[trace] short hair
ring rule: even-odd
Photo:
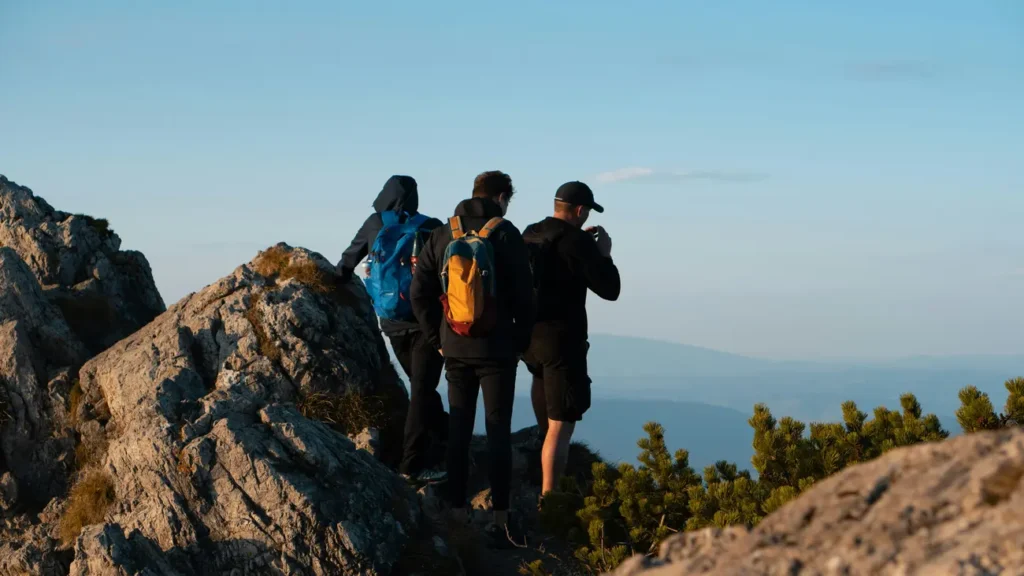
[[[555,213],[571,213],[579,206],[559,199],[554,199],[554,209]]]
[[[503,193],[510,201],[515,191],[510,176],[500,171],[488,171],[480,174],[475,178],[472,196],[475,198],[488,198],[496,201]]]

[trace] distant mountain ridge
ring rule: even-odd
[[[594,334],[590,336],[591,351],[589,361],[591,373],[609,376],[721,375],[726,376],[780,371],[825,372],[854,368],[935,369],[939,370],[958,369],[1024,369],[1024,353],[1017,355],[973,355],[951,356],[918,355],[894,359],[774,360],[753,357],[691,345],[638,337]]]
[[[963,386],[974,385],[989,393],[997,408],[1005,401],[1004,380],[1024,374],[1024,356],[909,357],[905,359],[870,361],[771,361],[699,347],[649,339],[598,334],[590,337],[589,371],[593,382],[593,405],[577,428],[576,438],[587,442],[607,460],[635,463],[639,450],[635,442],[644,435],[643,425],[650,420],[663,424],[670,450],[687,448],[696,471],[720,459],[734,462],[742,469],[751,469],[753,431],[747,422],[756,403],[766,403],[776,417],[791,416],[805,422],[841,420],[841,402],[853,399],[869,415],[879,405],[896,410],[901,393],[912,392],[917,396],[925,412],[938,414],[943,427],[955,435],[962,432],[953,414],[959,406],[957,394]],[[531,377],[522,365],[518,373],[513,430],[536,423],[529,398]],[[478,408],[476,432],[484,432],[482,399]],[[439,389],[447,401],[444,378]]]
[[[777,417],[788,415],[805,421],[838,420],[841,415],[841,402],[854,399],[861,410],[870,413],[876,406],[897,407],[900,394],[910,392],[917,396],[925,411],[938,414],[945,428],[957,434],[960,430],[952,415],[959,406],[957,392],[966,385],[974,385],[991,396],[993,403],[999,407],[1006,399],[1003,381],[1024,374],[1024,355],[1006,356],[912,357],[904,359],[860,362],[778,361],[759,359],[692,346],[631,337],[591,335],[590,370],[596,396],[634,399],[688,401],[728,407],[749,415],[755,403],[766,403]]]

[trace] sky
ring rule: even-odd
[[[443,218],[469,194],[475,174],[496,168],[510,173],[518,191],[507,216],[521,228],[548,215],[557,185],[577,179],[590,183],[607,212],[592,219],[608,229],[624,283],[617,303],[590,297],[591,332],[644,336],[767,358],[810,359],[1024,353],[1024,4],[1018,0],[862,2],[795,1],[515,2],[180,1],[176,2],[1,0],[0,5],[0,174],[30,188],[59,209],[108,218],[126,248],[144,252],[168,305],[216,280],[278,240],[307,247],[336,262],[390,174],[412,174],[419,182],[422,212]]]

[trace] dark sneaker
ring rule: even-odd
[[[417,474],[402,474],[402,477],[409,483],[415,485],[424,485],[441,483],[447,480],[447,472],[440,470],[427,469],[422,471]]]
[[[499,525],[493,522],[489,523],[484,530],[494,548],[500,549],[527,548],[526,536],[524,532],[515,522],[510,519],[509,523],[505,525]]]

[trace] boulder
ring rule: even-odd
[[[139,329],[165,310],[165,305],[156,287],[148,261],[140,252],[120,250],[121,241],[105,220],[57,211],[30,190],[0,176],[0,244],[16,251],[28,265],[52,302],[59,307],[69,325],[93,355]]]
[[[58,543],[54,536],[55,528],[61,509],[61,505],[59,499],[53,499],[40,514],[20,514],[4,518],[0,517],[0,576],[24,576],[28,574],[42,576],[66,576],[72,557],[71,552],[58,550]]]
[[[375,420],[401,423],[409,400],[389,361],[365,290],[358,281],[338,286],[334,267],[319,255],[279,243],[227,277],[182,300],[146,326],[86,363],[80,373],[82,396],[75,413],[81,452],[89,455],[62,513],[60,536],[75,548],[71,573],[137,574],[144,566],[161,574],[237,574],[260,573],[317,574],[388,574],[420,520],[415,495],[393,471],[349,440]]]
[[[51,498],[64,494],[68,473],[73,464],[74,442],[66,410],[74,372],[87,358],[87,350],[70,330],[60,312],[46,299],[35,275],[12,248],[0,248],[0,512],[26,508],[40,510]]]
[[[613,573],[620,576],[676,576],[706,574],[778,575],[870,575],[1020,574],[1024,572],[1024,430],[1015,428],[1001,431],[975,433],[940,442],[895,449],[876,460],[850,467],[823,481],[770,516],[752,530],[737,527],[679,534],[663,542],[658,559],[632,558]]]
[[[70,576],[108,575],[113,576],[179,576],[196,573],[186,566],[186,572],[179,571],[156,545],[135,531],[129,539],[118,525],[106,524],[90,526],[84,529],[78,539],[76,550],[77,554],[71,568]]]

